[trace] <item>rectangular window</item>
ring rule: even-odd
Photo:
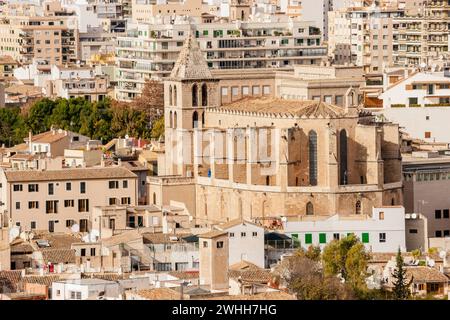
[[[223,241],[218,241],[217,244],[217,248],[223,248]]]
[[[324,98],[324,102],[330,104],[332,104],[332,96],[330,95],[325,95]]]
[[[436,231],[435,232],[435,236],[438,237],[442,237],[442,231],[438,230]]]
[[[249,95],[249,87],[247,86],[243,86],[242,89],[242,95]]]
[[[435,210],[435,219],[441,219],[441,210]]]
[[[425,138],[431,138],[431,132],[425,132],[424,134]]]
[[[130,205],[131,203],[131,198],[129,197],[122,197],[121,200],[121,204],[124,205]]]
[[[444,230],[444,234],[443,232],[444,236],[445,237],[449,237],[450,235],[450,230]]]
[[[269,95],[271,91],[270,90],[270,86],[265,85],[264,87],[263,85],[263,94],[265,95]]]
[[[305,244],[312,244],[312,234],[305,234]]]
[[[144,227],[144,221],[143,216],[139,216],[137,217],[138,219],[138,227]]]
[[[252,232],[252,236],[255,237],[257,237],[257,232]]]
[[[234,233],[229,233],[229,237],[234,237]]]
[[[84,194],[85,192],[86,194],[86,182],[80,182],[80,193]]]
[[[36,222],[35,221],[31,221],[30,228],[32,230],[36,229]]]
[[[119,181],[109,181],[109,189],[118,189],[119,187]]]
[[[413,234],[417,234],[418,232],[418,230],[416,229],[409,229],[409,233]]]
[[[66,184],[66,191],[71,191],[71,184],[72,183],[68,182]]]
[[[443,217],[444,219],[448,219],[449,217],[449,209],[444,209],[443,212]]]
[[[207,241],[203,241],[203,248],[207,248],[208,246],[208,242]]]
[[[342,95],[338,95],[336,96],[335,97],[335,104],[338,106],[343,106],[343,97]]]
[[[80,256],[86,256],[86,249],[84,248],[82,248],[80,254]]]
[[[255,95],[259,95],[260,93],[260,87],[258,86],[253,86],[252,89],[252,94]]]
[[[129,216],[129,220],[128,223],[129,227],[134,228],[135,226],[135,216]]]
[[[68,228],[72,227],[73,223],[74,225],[74,220],[66,220],[66,227]]]
[[[39,202],[37,201],[29,201],[28,204],[28,208],[31,209],[38,209],[39,207]]]
[[[223,96],[227,96],[228,94],[228,88],[226,87],[221,87],[221,95]]]
[[[384,220],[384,212],[379,212],[379,220]]]
[[[48,186],[48,193],[49,195],[53,195],[54,193],[54,185],[53,183],[49,183]]]
[[[16,202],[16,210],[19,210],[20,208],[20,202]]]
[[[23,185],[21,184],[14,184],[13,187],[13,191],[23,191]]]
[[[319,243],[323,244],[326,243],[326,234],[324,233],[319,233]]]
[[[81,292],[79,292],[71,291],[70,294],[70,298],[73,300],[81,300]]]
[[[115,198],[109,198],[109,205],[116,205],[117,203],[117,199]]]
[[[91,248],[90,251],[90,256],[95,256],[95,250],[96,252],[95,248]]]
[[[233,87],[231,88],[232,92],[232,96],[237,96],[239,93],[239,88],[237,87]]]
[[[241,232],[241,237],[246,237],[246,232]]]
[[[386,233],[379,233],[379,242],[381,243],[385,243],[386,241]]]
[[[123,188],[128,188],[128,180],[123,180],[123,184],[122,182],[123,185]]]
[[[362,242],[365,243],[369,243],[369,233],[362,233]]]
[[[78,212],[88,212],[89,210],[89,199],[79,199],[78,202]]]
[[[38,192],[38,184],[29,184],[28,187],[28,192]]]
[[[64,200],[64,207],[74,207],[74,200],[70,199],[72,200]]]
[[[54,213],[58,213],[58,200],[52,200],[50,201],[46,201],[46,212],[47,214]]]
[[[338,233],[334,233],[333,236],[334,241],[335,240],[339,240],[340,238],[340,234]]]

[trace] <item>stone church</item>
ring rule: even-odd
[[[377,122],[373,116],[358,109],[354,90],[350,88],[344,98],[346,106],[342,107],[318,101],[291,100],[262,95],[243,98],[224,105],[220,105],[220,94],[219,81],[212,76],[195,37],[191,35],[187,39],[171,74],[164,82],[165,116],[165,155],[158,165],[162,174],[150,182],[150,196],[155,204],[167,205],[171,201],[183,203],[198,224],[219,222],[239,218],[246,218],[254,221],[283,216],[329,216],[338,213],[342,215],[370,215],[373,207],[402,204],[401,159],[399,148],[399,129],[397,124]]]

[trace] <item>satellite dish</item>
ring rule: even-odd
[[[446,251],[443,250],[439,252],[439,256],[441,259],[445,259],[447,254]]]
[[[281,217],[281,221],[283,222],[287,222],[287,217],[283,217],[285,216]]]
[[[405,214],[405,218],[408,219],[412,218],[411,217],[411,215],[409,214]]]
[[[9,231],[9,238],[10,242],[17,238],[19,236],[20,232],[20,228],[17,226],[12,227]]]
[[[418,218],[417,217],[417,214],[413,213],[412,215],[411,213],[411,218],[414,219]]]
[[[101,236],[100,235],[100,234],[99,230],[95,229],[92,229],[91,232],[91,234],[97,237]]]
[[[78,224],[73,224],[71,228],[71,231],[75,233],[79,232],[80,229]]]

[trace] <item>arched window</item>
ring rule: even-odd
[[[175,111],[173,116],[173,120],[174,128],[177,128],[177,112]]]
[[[314,186],[317,185],[317,135],[315,131],[311,131],[310,130],[308,139],[309,145],[309,179],[310,185]]]
[[[177,87],[175,84],[173,90],[174,91],[173,96],[173,101],[175,107],[177,104]]]
[[[157,205],[156,204],[156,193],[153,193],[153,204]]]
[[[193,128],[198,128],[198,115],[197,111],[194,111],[192,118],[192,124]]]
[[[202,122],[201,120],[202,124],[202,127],[204,127],[205,123],[205,112],[203,112],[202,115]]]
[[[196,84],[194,84],[192,88],[192,106],[198,106],[198,88]]]
[[[172,111],[170,111],[169,116],[170,120],[169,118],[169,128],[173,128],[173,116]]]
[[[269,186],[270,184],[270,176],[266,176],[266,185]]]
[[[394,206],[395,204],[395,200],[393,197],[391,200],[391,205]]]
[[[356,203],[355,208],[355,212],[357,215],[361,214],[362,210],[361,205],[361,201],[357,200]]]
[[[169,89],[169,106],[172,106],[173,104],[173,99],[172,101],[173,95],[172,87],[170,84]]]
[[[312,203],[310,202],[309,201],[306,205],[306,215],[314,215],[314,208]]]
[[[207,85],[204,83],[201,88],[202,100],[202,106],[207,106],[208,104],[208,98],[207,89]]]
[[[241,12],[241,20],[243,21],[245,19],[245,15],[243,9]]]
[[[344,129],[340,131],[339,140],[339,166],[340,170],[339,173],[339,177],[340,181],[339,184],[344,185],[348,184],[347,153],[347,134],[345,129]]]

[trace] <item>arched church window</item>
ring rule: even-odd
[[[357,215],[361,214],[362,210],[361,205],[361,201],[359,200],[357,200],[355,207],[355,212]]]
[[[156,193],[153,193],[153,204],[157,205],[156,204]]]
[[[194,111],[192,118],[192,124],[193,128],[198,128],[198,115],[197,111]]]
[[[174,128],[177,128],[177,112],[175,111],[173,116],[173,120]]]
[[[192,88],[192,106],[198,106],[198,89],[197,84],[194,84]]]
[[[344,129],[340,131],[339,140],[339,175],[340,179],[339,184],[344,185],[348,184],[348,178],[347,157],[347,134],[345,129]]]
[[[310,202],[309,201],[306,205],[306,215],[314,215],[314,208],[312,203]]]
[[[317,185],[317,170],[318,172],[317,163],[317,134],[315,131],[311,131],[310,130],[308,139],[309,143],[309,179],[310,185],[314,186]]]
[[[173,99],[172,101],[173,95],[172,87],[170,84],[169,89],[169,106],[172,106],[173,104]]]
[[[202,106],[207,106],[208,104],[208,98],[207,89],[207,85],[204,83],[201,88],[202,98]]]
[[[169,128],[173,128],[173,115],[172,111],[170,111],[169,116]]]
[[[173,96],[173,102],[176,107],[177,103],[177,87],[175,84],[173,90],[174,91]]]

